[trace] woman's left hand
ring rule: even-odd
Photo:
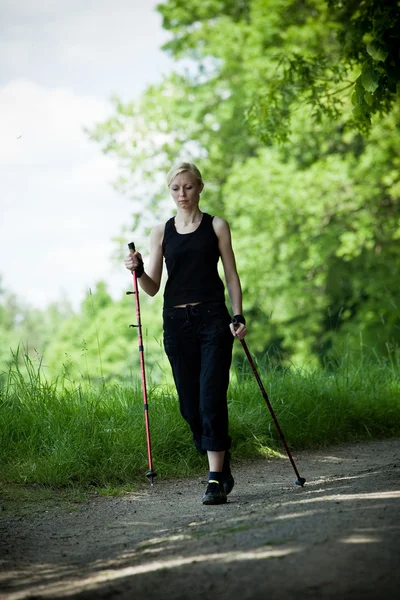
[[[246,325],[242,324],[243,323],[238,323],[235,325],[231,322],[230,327],[233,336],[241,340],[247,335],[247,330]]]

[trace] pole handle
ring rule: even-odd
[[[131,253],[134,253],[135,251],[135,244],[132,242],[131,241],[128,245],[128,247]]]

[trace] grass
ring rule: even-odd
[[[43,375],[40,362],[36,367],[25,357],[24,373],[16,360],[0,380],[0,484],[33,484],[61,489],[95,489],[108,494],[137,485],[143,481],[148,467],[143,411],[143,400],[139,379],[130,386],[117,384],[89,385],[72,385],[62,379],[50,383]],[[285,370],[270,367],[267,360],[258,364],[260,374],[288,445],[292,450],[317,447],[339,442],[358,441],[400,436],[400,387],[398,366],[371,360],[352,364],[348,361],[325,370],[305,371],[293,368]],[[169,387],[150,386],[148,390],[153,460],[159,477],[187,476],[194,473],[206,473],[206,460],[195,452],[187,425],[180,416],[175,391]],[[229,392],[230,427],[235,459],[240,458],[273,455],[283,451],[275,426],[252,373],[245,366],[234,374]]]

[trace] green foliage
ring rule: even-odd
[[[256,327],[265,326],[277,336],[270,341],[279,347],[283,355],[297,362],[306,360],[309,347],[319,356],[341,349],[351,335],[358,345],[359,334],[380,355],[386,354],[389,344],[398,346],[400,342],[399,328],[400,318],[397,284],[393,281],[396,265],[400,265],[400,247],[398,243],[399,203],[397,175],[399,159],[396,155],[396,138],[391,121],[371,132],[375,143],[367,145],[360,156],[335,152],[322,155],[306,169],[300,169],[295,159],[283,161],[277,149],[260,150],[259,155],[250,159],[231,175],[223,189],[227,205],[226,216],[234,225],[235,248],[246,300],[246,309],[252,314]],[[379,149],[378,142],[381,135],[386,141]],[[263,350],[261,334],[258,349]]]
[[[400,43],[400,14],[398,0],[392,0],[383,3],[379,0],[353,0],[346,2],[335,0],[252,0],[244,2],[210,2],[175,0],[159,6],[165,28],[173,34],[173,38],[164,48],[177,58],[187,57],[198,61],[204,71],[203,60],[212,57],[214,69],[219,77],[226,78],[232,67],[247,71],[246,85],[240,88],[245,100],[247,120],[253,132],[264,141],[275,140],[287,141],[294,111],[301,102],[310,107],[312,117],[318,122],[324,117],[337,118],[344,112],[350,94],[354,106],[349,124],[364,132],[370,129],[372,116],[386,114],[391,111],[398,96],[398,85],[400,78],[400,60],[398,50]]]
[[[10,294],[5,290],[0,290],[0,372],[6,368],[11,357],[10,350],[15,351],[19,345],[24,346],[25,350],[30,357],[42,356],[44,351],[53,341],[64,320],[70,317],[73,312],[68,302],[53,303],[48,306],[46,310],[41,310],[30,307],[28,303],[20,301],[14,294]]]
[[[133,198],[132,229],[139,248],[146,253],[148,228],[170,217],[172,205],[165,184],[165,172],[178,159],[192,159],[198,164],[206,179],[201,209],[228,218],[244,292],[244,307],[249,323],[249,346],[260,355],[267,351],[278,364],[324,364],[331,355],[336,359],[345,348],[369,348],[380,357],[392,358],[400,344],[400,321],[397,276],[400,265],[399,107],[395,102],[398,77],[398,2],[301,0],[169,0],[158,7],[171,38],[164,49],[177,59],[177,69],[157,85],[150,86],[137,102],[123,102],[114,97],[111,117],[91,131],[92,138],[119,161],[121,175],[115,186]],[[65,373],[73,381],[111,379],[137,373],[139,366],[135,331],[127,327],[135,318],[134,305],[127,298],[113,303],[103,283],[88,295],[77,314],[64,307],[39,312],[22,306],[15,298],[4,296],[0,305],[0,361],[4,367],[9,357],[9,347],[26,346],[30,357],[45,354],[49,377]],[[148,372],[156,382],[170,376],[161,345],[161,295],[151,300],[141,295]],[[349,127],[355,120],[363,134],[368,129],[368,137]]]
[[[323,362],[332,352],[335,356],[348,344],[358,348],[361,341],[383,357],[395,352],[400,342],[399,299],[395,275],[399,268],[399,154],[398,127],[399,107],[394,104],[398,13],[393,2],[326,2],[322,0],[250,0],[246,2],[175,0],[159,4],[165,27],[173,36],[164,49],[178,59],[177,70],[157,86],[150,86],[138,103],[115,102],[115,115],[91,133],[106,151],[120,157],[125,192],[151,179],[148,196],[141,194],[142,224],[137,213],[133,224],[140,232],[142,225],[164,220],[170,215],[163,178],[171,163],[182,158],[195,160],[203,171],[207,182],[202,198],[202,209],[227,218],[230,223],[244,294],[244,310],[249,317],[250,343],[257,352],[273,351],[279,362]],[[369,130],[368,138],[349,126],[354,122],[362,132]],[[270,143],[277,138],[282,142],[278,147]]]
[[[355,81],[355,90],[352,97],[352,101],[354,105],[353,114],[359,127],[368,129],[373,115],[389,113],[398,97],[398,86],[400,79],[400,58],[398,49],[400,44],[400,9],[398,0],[390,0],[383,2],[375,0],[361,0],[349,2],[342,2],[338,0],[328,0],[329,7],[333,12],[336,20],[340,26],[338,36],[341,47],[342,58],[351,67],[361,68],[361,73]]]
[[[86,382],[98,383],[117,379],[121,381],[136,379],[140,373],[137,329],[128,326],[137,324],[136,308],[133,297],[123,296],[118,302],[112,299],[104,282],[98,282],[93,291],[89,290],[78,312],[52,305],[42,311],[19,305],[15,297],[6,295],[4,304],[0,304],[0,309],[3,319],[0,329],[0,339],[3,343],[0,356],[0,373],[8,371],[9,365],[17,362],[20,370],[28,381],[30,377],[26,371],[24,356],[35,363],[40,362],[48,381],[62,380],[64,385],[75,386]],[[162,347],[161,296],[152,299],[140,294],[142,334],[144,340],[147,378],[151,381],[170,381],[170,371]]]
[[[130,380],[140,375],[137,329],[129,326],[137,324],[136,309],[133,297],[124,297],[118,301],[112,301],[106,290],[105,282],[99,282],[94,292],[89,292],[82,304],[82,310],[63,323],[54,342],[48,347],[46,364],[50,377],[60,376],[66,378],[74,385],[81,381],[102,382],[108,380]],[[146,372],[149,379],[160,381],[168,377],[162,348],[161,297],[152,300],[140,293],[142,332],[145,350]]]

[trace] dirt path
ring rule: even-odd
[[[117,498],[96,497],[71,512],[54,508],[45,512],[39,509],[31,516],[7,517],[7,508],[0,514],[0,597],[15,600],[24,598],[135,599],[267,600],[282,599],[396,599],[400,597],[400,440],[332,447],[325,451],[297,453],[295,458],[300,474],[308,480],[303,489],[295,485],[295,476],[287,459],[256,461],[234,466],[236,485],[225,506],[203,506],[200,500],[205,486],[201,479],[174,481],[157,480],[153,487]]]

